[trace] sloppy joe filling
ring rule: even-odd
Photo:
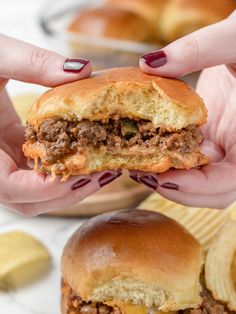
[[[105,122],[84,120],[75,122],[59,119],[47,119],[38,127],[37,132],[30,124],[26,129],[26,141],[39,142],[43,144],[46,150],[46,162],[52,163],[77,150],[88,147],[92,147],[97,149],[104,145],[107,151],[112,152],[122,149],[127,149],[136,146],[143,148],[150,148],[157,147],[163,154],[167,151],[177,151],[182,154],[191,153],[197,150],[199,145],[202,141],[202,136],[196,126],[192,125],[177,131],[170,131],[164,128],[160,128],[154,127],[150,121],[142,120],[137,121],[126,118],[124,119],[111,119]]]
[[[66,314],[122,314],[118,306],[112,307],[100,302],[87,302],[83,301],[80,297],[76,295],[72,289],[67,284],[63,282],[62,285],[62,289],[63,301],[66,305]],[[224,305],[218,301],[215,300],[210,292],[205,288],[201,294],[203,301],[201,305],[196,309],[188,309],[176,312],[179,314],[231,314],[232,312]]]
[[[62,300],[66,305],[66,310],[65,314],[122,314],[118,307],[112,307],[107,305],[100,302],[89,302],[83,301],[80,297],[76,295],[73,291],[67,284],[63,283],[62,284],[62,294],[63,300]]]

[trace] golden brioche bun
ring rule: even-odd
[[[143,17],[143,18],[151,23],[155,29],[156,33],[159,33],[158,27],[158,22],[162,11],[165,4],[166,4],[166,0],[108,0],[107,2],[108,4],[121,9],[128,10],[137,14]]]
[[[31,110],[28,117],[28,124],[36,127],[46,119],[58,117],[64,119],[71,120],[76,118],[80,120],[87,119],[91,121],[111,119],[114,115],[121,117],[127,117],[135,120],[140,119],[149,120],[157,127],[165,127],[172,130],[179,130],[191,124],[197,125],[201,125],[206,122],[207,112],[202,100],[192,88],[182,81],[175,79],[166,78],[145,74],[139,68],[131,67],[124,68],[115,68],[97,72],[90,78],[85,79],[56,87],[44,93],[34,105]]]
[[[132,12],[119,9],[108,6],[104,6],[94,9],[92,9],[81,12],[69,26],[69,31],[75,32],[83,34],[90,35],[96,37],[105,37],[126,40],[142,42],[150,42],[154,41],[154,30],[151,24],[140,16],[139,16]]]
[[[149,308],[154,307],[158,310],[165,311],[173,311],[188,308],[193,308],[201,303],[200,292],[201,288],[199,280],[203,258],[202,248],[195,238],[189,233],[181,225],[159,213],[143,210],[128,210],[119,212],[112,212],[97,216],[82,225],[72,236],[65,247],[62,258],[61,267],[63,280],[71,287],[76,294],[86,301],[110,302],[110,304],[129,303],[143,305]]]
[[[28,124],[32,126],[36,132],[43,121],[50,118],[71,121],[79,121],[86,119],[93,121],[105,121],[114,117],[138,120],[142,119],[151,121],[156,128],[163,127],[171,131],[180,130],[190,125],[200,125],[206,122],[206,109],[201,99],[194,90],[181,81],[148,75],[137,68],[118,68],[98,72],[90,78],[53,88],[40,97],[33,107],[28,117]],[[43,164],[43,170],[58,175],[62,175],[65,179],[71,175],[87,174],[97,171],[123,168],[161,173],[172,167],[179,169],[187,169],[208,163],[208,158],[201,153],[198,147],[193,151],[182,153],[178,151],[161,151],[159,146],[147,148],[136,145],[127,149],[119,149],[108,152],[103,145],[98,149],[87,147],[77,152],[64,156],[63,159],[50,164]],[[35,160],[37,169],[37,159],[44,160],[46,156],[46,149],[43,143],[28,141],[22,146],[25,156]]]
[[[162,39],[167,42],[173,41],[194,31],[198,29],[217,22],[227,17],[236,7],[235,1],[231,0],[171,0],[173,1],[168,1],[163,11],[161,18],[159,22],[161,31]]]

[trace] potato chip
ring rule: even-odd
[[[230,207],[229,205],[230,215],[231,220],[236,220],[236,203],[233,203]]]
[[[205,279],[207,288],[211,291],[213,296],[215,299],[227,304],[228,308],[232,311],[236,311],[236,291],[234,283],[232,276],[232,263],[233,263],[236,250],[236,221],[229,220],[222,228],[218,234],[213,241],[207,253],[205,265]]]
[[[231,273],[232,279],[234,283],[235,288],[236,286],[236,253],[235,251],[231,267]]]
[[[217,210],[205,208],[197,208],[187,207],[168,200],[155,193],[152,194],[137,207],[143,209],[157,211],[164,214],[169,217],[177,221],[181,224],[193,234],[203,246],[205,250],[207,250],[212,240],[216,235],[225,222],[229,219],[233,207],[232,206],[225,210]]]
[[[49,268],[51,258],[47,249],[37,240],[31,236],[25,233],[16,231],[17,232],[11,232],[0,234],[0,289],[5,290],[17,287],[30,282],[36,279],[41,275],[45,273]]]

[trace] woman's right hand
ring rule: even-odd
[[[30,83],[34,83],[50,87],[78,80],[90,76],[92,69],[91,63],[87,60],[77,59],[69,60],[57,54],[5,36],[0,35],[0,142],[0,202],[6,207],[14,211],[27,216],[32,216],[65,207],[71,204],[76,203],[98,190],[101,187],[117,178],[121,172],[113,171],[109,171],[80,177],[76,176],[72,177],[65,183],[60,182],[59,177],[52,183],[50,175],[40,174],[32,170],[27,169],[27,162],[22,152],[22,145],[24,141],[24,127],[21,125],[20,120],[13,108],[11,100],[8,95],[5,87],[9,79],[13,79]]]

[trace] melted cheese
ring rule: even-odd
[[[116,306],[121,310],[122,314],[173,314],[176,312],[164,312],[156,310],[153,308],[147,308],[146,306],[142,305],[137,305],[124,303],[112,301],[104,302],[104,303],[110,306]]]

